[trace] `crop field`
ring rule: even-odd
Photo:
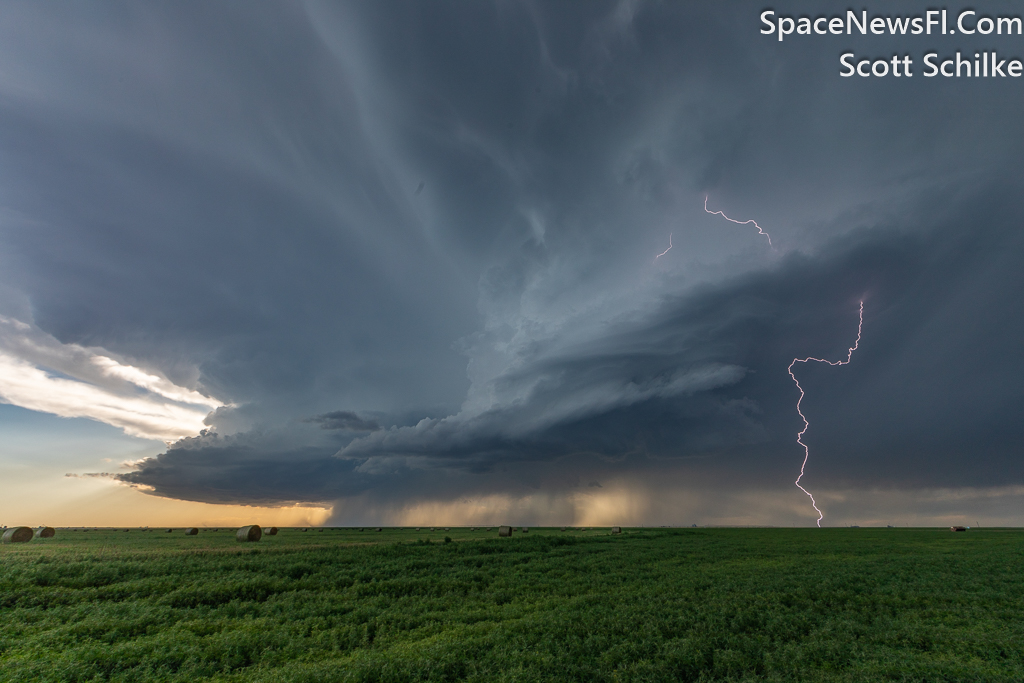
[[[59,530],[54,538],[0,546],[0,680],[9,681],[886,681],[1024,681],[1024,531],[987,529],[956,533],[932,529],[627,529],[615,536],[607,530],[536,529],[499,539],[495,530],[452,529],[447,531],[325,529],[286,530],[255,543],[236,543],[233,528],[186,537],[181,531]]]

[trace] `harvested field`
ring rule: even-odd
[[[531,526],[530,533],[505,539],[458,529],[434,532],[384,528],[371,536],[347,528],[331,534],[305,534],[289,528],[256,544],[239,544],[231,534],[126,534],[108,530],[0,547],[0,680],[265,681],[483,681],[496,680],[611,681],[615,680],[1024,681],[1024,592],[1021,530],[875,529],[624,529],[617,537],[606,527],[572,534]]]

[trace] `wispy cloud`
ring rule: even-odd
[[[145,370],[114,358],[105,350],[61,342],[32,325],[16,319],[0,316],[0,401],[33,410],[70,418],[81,417],[95,420],[120,428],[128,435],[172,441],[196,434],[204,428],[204,420],[210,411],[222,406],[222,402],[194,390],[179,386],[151,370]]]

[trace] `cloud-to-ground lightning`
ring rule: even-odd
[[[768,233],[763,230],[755,220],[739,221],[730,218],[721,211],[710,211],[707,207],[708,196],[706,195],[705,199],[704,210],[708,213],[714,215],[719,215],[729,221],[740,225],[753,224],[758,229],[758,233],[764,235],[768,240],[769,246],[773,247],[770,236]]]
[[[795,363],[807,363],[811,361],[825,363],[832,366],[849,364],[852,359],[852,353],[858,348],[861,338],[863,322],[863,301],[860,301],[857,338],[854,345],[848,349],[848,355],[846,360],[832,361],[812,357],[802,358],[794,358],[787,369],[800,394],[796,404],[797,411],[804,423],[803,427],[797,435],[797,442],[803,447],[805,454],[795,485],[810,498],[814,510],[818,513],[817,526],[820,527],[824,515],[818,507],[812,494],[801,485],[809,455],[809,447],[801,440],[809,428],[809,423],[801,409],[805,393],[793,371]],[[712,211],[707,208],[708,197],[706,194],[704,209],[709,214],[718,215],[731,222],[741,225],[752,224],[758,229],[758,233],[764,235],[768,240],[769,246],[773,248],[770,236],[755,220],[739,221],[730,218],[721,211]]]
[[[667,249],[661,253],[656,256],[654,260],[656,261],[657,259],[666,254],[672,249],[672,233],[670,233],[669,240],[669,245]]]
[[[794,358],[787,369],[800,393],[796,405],[797,411],[804,423],[803,427],[797,436],[797,441],[806,452],[800,469],[800,473],[794,484],[809,497],[815,510],[818,514],[817,526],[820,527],[823,514],[816,504],[813,495],[802,486],[800,482],[805,473],[805,469],[809,456],[809,448],[801,439],[810,426],[806,416],[802,413],[801,406],[805,393],[794,373],[793,368],[796,363],[806,363],[811,361],[823,363],[834,366],[849,364],[852,359],[852,353],[858,348],[861,337],[863,322],[863,301],[860,301],[859,318],[857,337],[854,345],[848,349],[848,356],[846,360],[832,361],[812,357],[802,358]]]

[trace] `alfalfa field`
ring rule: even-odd
[[[195,537],[163,530],[58,530],[54,538],[0,547],[0,680],[9,681],[588,681],[1024,681],[1024,530],[972,529],[964,534],[935,529],[624,529],[620,536],[603,529],[533,529],[502,539],[490,528],[471,529],[285,529],[256,543],[236,543],[234,530],[203,530]]]

